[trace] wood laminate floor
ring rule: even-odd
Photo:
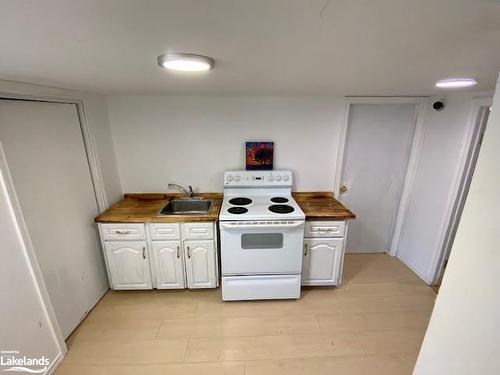
[[[56,375],[93,375],[222,374],[229,375],[380,374],[411,374],[435,300],[435,292],[395,258],[381,254],[346,254],[343,285],[339,288],[306,288],[300,300],[282,301],[221,302],[220,290],[203,290],[116,292],[110,290],[68,340],[69,352],[57,371]]]

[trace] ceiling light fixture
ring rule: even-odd
[[[451,78],[453,79],[448,79],[440,80],[434,85],[439,88],[460,88],[469,87],[473,86],[477,84],[477,80],[470,78]]]
[[[158,56],[158,63],[161,67],[173,70],[188,72],[195,72],[206,71],[214,68],[215,63],[214,59],[205,56],[187,53],[169,53]]]

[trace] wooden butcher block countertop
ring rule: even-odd
[[[334,198],[333,193],[329,192],[294,192],[292,195],[306,215],[306,220],[342,220],[355,219],[355,214],[350,211]]]
[[[123,199],[112,207],[95,218],[95,222],[108,223],[155,223],[186,222],[217,221],[222,201],[222,193],[208,193],[194,194],[195,197],[201,197],[213,200],[214,203],[209,213],[204,215],[183,215],[157,216],[158,211],[172,199],[185,196],[179,193],[152,193],[150,194],[140,193],[134,194],[125,194]],[[332,192],[294,192],[292,195],[306,215],[306,219],[311,220],[343,220],[354,219],[355,215],[334,198]]]
[[[183,193],[154,193],[148,194],[139,193],[135,194],[125,194],[124,199],[119,202],[95,218],[95,222],[110,223],[155,223],[217,221],[222,201],[222,193],[210,193],[194,194],[194,197],[201,197],[213,200],[212,208],[208,214],[194,215],[181,215],[157,216],[159,210],[167,204],[171,199],[184,197]]]

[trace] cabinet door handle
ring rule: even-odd
[[[308,246],[306,242],[304,245],[304,256],[307,256],[308,248]]]
[[[143,259],[146,259],[146,255],[145,252],[146,248],[144,246],[142,249],[142,255]]]
[[[191,247],[187,246],[187,253],[189,260],[191,257],[190,248]]]
[[[180,246],[177,246],[177,258],[180,258]]]

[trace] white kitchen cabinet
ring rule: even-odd
[[[304,241],[304,250],[302,276],[302,285],[336,285],[340,274],[342,258],[343,242],[343,238],[311,238]]]
[[[185,277],[182,245],[180,240],[175,241],[152,241],[152,249],[156,281],[156,287],[159,289],[180,289],[185,288]]]
[[[212,288],[216,287],[216,268],[215,245],[214,240],[187,240],[184,242],[185,258],[186,272],[188,288]]]
[[[345,246],[345,236],[347,232],[347,223],[332,221],[315,222],[306,222],[306,227],[304,243],[302,270],[302,285],[307,286],[330,286],[339,285],[341,280],[343,265]]]
[[[217,243],[217,237],[216,224],[212,222],[191,222],[189,223],[100,223],[99,228],[105,255],[108,274],[112,289],[120,290],[133,289],[151,289],[214,288],[218,286]]]
[[[116,290],[125,289],[152,289],[152,282],[146,241],[111,241],[104,244],[105,249],[108,269],[112,288]]]

